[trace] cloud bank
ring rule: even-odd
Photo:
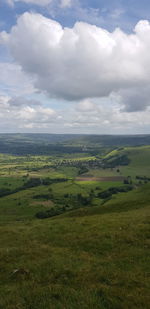
[[[108,104],[107,99],[103,99],[99,105],[99,100],[83,100],[76,104],[68,104],[68,109],[61,110],[57,111],[52,108],[44,106],[40,101],[33,99],[26,99],[23,97],[10,97],[0,93],[0,132],[39,132],[68,133],[68,131],[74,133],[87,133],[112,134],[112,132],[117,134],[126,133],[149,133],[150,117],[150,107],[146,111],[132,112],[133,113],[125,112],[121,113],[119,103]]]
[[[2,131],[9,132],[9,128],[14,130],[31,129],[35,128],[38,129],[51,128],[55,122],[57,126],[59,121],[60,123],[60,117],[58,113],[52,109],[48,107],[45,107],[40,104],[40,102],[33,100],[28,100],[21,97],[16,97],[12,98],[8,96],[2,95],[0,92],[0,130]]]
[[[45,91],[50,96],[72,101],[90,98],[100,98],[109,96],[113,93],[116,97],[124,106],[124,110],[129,111],[144,110],[149,105],[150,89],[149,83],[150,77],[150,56],[149,52],[150,44],[150,23],[145,20],[138,22],[132,34],[126,34],[118,28],[111,33],[106,30],[96,26],[81,22],[77,22],[73,28],[64,28],[57,22],[41,15],[27,12],[18,18],[17,24],[11,28],[10,33],[2,32],[0,36],[0,41],[7,45],[16,62],[21,66],[23,70],[33,76],[35,81],[35,87],[42,91]]]

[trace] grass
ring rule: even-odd
[[[35,197],[38,195],[49,195],[52,191],[55,201],[56,199],[56,203],[60,204],[65,203],[64,196],[66,194],[71,194],[75,196],[79,193],[84,194],[82,195],[87,196],[93,188],[94,191],[98,186],[99,190],[104,190],[108,188],[114,186],[118,186],[122,184],[119,182],[95,182],[91,181],[79,182],[70,180],[66,182],[57,183],[47,186],[40,186],[33,188],[22,190],[19,192],[0,198],[0,222],[13,221],[23,221],[27,219],[32,220],[37,212],[44,211],[46,207],[44,206],[43,199],[36,199]],[[95,203],[99,205],[102,202],[98,199]],[[17,181],[16,183],[15,183],[17,188]]]
[[[101,177],[105,177],[118,176],[117,170],[116,168],[112,169],[111,168],[105,169],[100,168],[98,169],[90,169],[88,173],[86,173],[86,176]]]
[[[24,184],[24,180],[22,178],[18,177],[0,177],[0,188],[6,188],[4,187],[11,189],[9,190],[13,190],[23,185]]]
[[[129,176],[131,176],[135,179],[136,176],[149,176],[150,174],[150,146],[143,146],[139,147],[126,147],[120,150],[115,150],[106,155],[105,158],[110,158],[110,159],[114,156],[119,155],[126,154],[130,160],[130,161],[129,165],[125,166],[120,166],[120,173],[125,176],[131,175]]]
[[[72,309],[81,308],[116,309],[140,308],[148,309],[150,301],[149,294],[149,281],[148,274],[150,270],[149,249],[150,187],[150,183],[138,187],[127,193],[119,193],[103,204],[100,199],[94,198],[91,207],[83,207],[52,218],[41,220],[36,219],[35,214],[49,207],[43,198],[35,198],[39,195],[53,194],[53,203],[57,208],[57,202],[64,204],[64,194],[76,195],[80,193],[86,196],[93,190],[97,192],[113,187],[124,185],[120,182],[76,181],[78,169],[73,167],[62,166],[55,169],[51,167],[45,168],[43,167],[55,159],[46,156],[31,157],[1,156],[0,158],[1,167],[0,188],[7,186],[13,189],[20,187],[24,181],[21,175],[28,173],[27,166],[30,168],[39,166],[39,170],[29,172],[30,176],[57,178],[67,177],[68,181],[45,186],[40,186],[28,189],[0,198],[0,309]],[[149,177],[149,161],[150,147],[138,147],[134,149],[129,148],[119,151],[127,151],[131,161],[129,166],[119,167],[123,175],[130,175],[134,177],[139,173],[146,173]],[[112,170],[91,169],[89,173],[96,177],[112,176],[117,174],[116,169]],[[9,170],[13,164],[13,171]]]
[[[40,187],[33,188],[25,190],[23,190],[14,194],[9,195],[0,199],[0,222],[4,223],[9,222],[22,221],[29,220],[33,220],[34,216],[35,216],[36,212],[40,211],[45,210],[45,207],[41,204],[37,204],[35,203],[36,199],[33,197],[41,193],[45,194],[49,193],[48,188],[44,186],[40,186]]]
[[[149,185],[142,188],[126,194],[126,203],[124,197],[118,196],[116,201],[111,201],[101,208],[97,207],[74,211],[66,215],[62,215],[56,218],[48,219],[42,221],[34,220],[30,221],[26,220],[24,223],[16,222],[2,226],[0,231],[1,235],[0,245],[1,251],[1,263],[0,267],[1,273],[1,293],[0,308],[40,309],[51,308],[122,308],[149,308],[149,300],[148,293],[149,289],[148,272],[150,266],[148,251],[149,241],[148,216],[150,215],[149,208]],[[24,274],[12,275],[13,271],[21,268],[27,270],[29,274]],[[113,213],[111,210],[112,207],[116,209]],[[133,203],[137,202],[137,209]]]
[[[129,172],[134,177],[138,175],[143,176],[149,176],[150,174],[150,147],[146,146],[142,146],[144,147],[139,147],[127,150],[128,152],[129,160],[130,158],[131,162],[128,167],[123,167],[121,170],[123,174],[127,175]]]

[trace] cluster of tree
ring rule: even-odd
[[[136,179],[144,181],[150,181],[150,177],[142,176],[136,176]]]
[[[43,179],[35,177],[36,178],[30,178],[21,186],[12,190],[8,188],[1,188],[0,191],[0,197],[3,197],[12,194],[16,193],[23,190],[35,187],[42,185],[49,185],[55,183],[63,182],[69,180],[65,178],[56,178],[52,179],[48,178],[43,178]]]
[[[53,194],[51,193],[47,193],[49,194],[40,194],[33,196],[34,199],[38,199],[47,200],[53,199]]]
[[[131,176],[128,176],[128,177],[124,179],[124,184],[128,184],[126,185],[131,184],[132,184],[132,180]]]
[[[11,190],[8,188],[1,188],[0,191],[0,197],[6,196],[12,194],[16,193],[25,189],[31,188],[34,187],[41,185],[41,181],[40,178],[31,178],[21,186],[12,190]]]
[[[85,173],[86,171],[87,173],[86,168],[88,171],[88,168],[94,168],[101,167],[101,160],[98,159],[86,160],[83,159],[81,163],[81,160],[65,159],[61,160],[60,162],[60,160],[56,161],[53,165],[49,166],[52,167],[57,168],[59,166],[66,166],[79,168],[80,171],[81,169],[81,174]],[[85,168],[85,172],[84,170]],[[82,171],[83,169],[83,173]]]
[[[31,177],[33,178],[30,178],[24,183],[22,187],[19,188],[22,189],[20,188],[25,189],[34,187],[38,186],[42,184],[41,179],[39,178],[34,177],[35,178]]]
[[[80,193],[78,193],[76,197],[77,201],[78,204],[82,206],[86,206],[90,204],[92,200],[92,196],[91,195],[85,196],[84,196]]]
[[[73,209],[76,209],[83,206],[87,206],[91,204],[92,200],[93,197],[91,193],[87,196],[83,196],[83,195],[79,193],[77,195],[67,194],[69,193],[65,194],[64,193],[64,198],[67,198],[67,203],[65,203],[62,199],[62,202],[64,205],[60,207],[53,207],[50,209],[45,211],[41,211],[35,214],[38,219],[43,219],[59,215],[64,213],[65,211]],[[43,195],[39,195],[39,198],[43,197]],[[37,196],[34,197],[37,198]],[[47,197],[49,197],[48,195]]]
[[[53,207],[50,209],[45,211],[41,211],[37,213],[36,212],[36,216],[35,214],[36,218],[40,219],[44,219],[55,216],[62,214],[64,211],[65,213],[66,208],[65,205],[64,207],[60,207],[60,208]]]
[[[42,178],[42,185],[49,185],[55,183],[59,183],[68,181],[68,179],[66,178],[53,178],[45,177],[47,178]]]
[[[22,189],[24,189],[38,186],[43,185],[50,185],[54,183],[63,182],[67,181],[69,179],[65,178],[54,178],[52,179],[48,177],[44,178],[40,178],[34,177],[36,178],[31,177],[33,178],[29,178],[24,184],[22,187]]]
[[[12,191],[8,188],[0,188],[0,197],[3,197],[12,193],[9,193]]]
[[[113,194],[116,194],[122,192],[127,192],[132,190],[133,188],[133,186],[129,185],[127,186],[115,187],[111,187],[108,189],[99,193],[98,194],[97,196],[102,199],[104,199],[111,198]]]
[[[117,166],[121,166],[128,165],[130,162],[130,160],[126,154],[122,154],[124,155],[118,155],[111,158],[109,158],[103,159],[103,166],[106,168],[115,168]]]
[[[85,196],[80,193],[76,194],[77,195],[70,194],[68,193],[64,194],[64,199],[61,199],[61,201],[56,201],[62,204],[62,206],[57,207],[57,206],[45,211],[41,211],[37,213],[36,212],[36,217],[40,219],[43,219],[59,215],[63,213],[68,210],[76,209],[82,207],[88,206],[92,204],[93,197],[97,197],[101,199],[106,200],[111,198],[113,194],[116,194],[122,192],[127,192],[132,190],[133,188],[132,184],[127,186],[113,187],[111,187],[104,191],[95,194],[94,190],[92,189],[89,194],[90,195]],[[47,198],[47,199],[51,198],[51,195],[40,194],[35,196],[35,198]],[[97,191],[101,188],[97,187]]]
[[[81,175],[87,173],[89,171],[87,167],[82,165],[81,165],[78,172],[78,175]]]
[[[90,192],[90,194],[86,196],[81,194],[82,193],[79,193],[76,195],[66,193],[68,194],[64,194],[64,198],[68,200],[67,201],[69,204],[77,207],[82,206],[86,206],[90,204],[91,204],[92,200],[93,196],[94,198],[94,191],[92,190],[93,192]]]

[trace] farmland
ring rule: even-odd
[[[0,308],[13,309],[78,308],[149,308],[148,289],[149,283],[148,279],[149,265],[148,257],[149,243],[149,235],[150,173],[150,147],[147,141],[148,137],[136,139],[136,146],[133,142],[133,139],[127,138],[118,145],[110,143],[109,137],[104,139],[100,142],[96,140],[93,148],[93,139],[78,136],[74,137],[60,136],[60,140],[54,136],[57,141],[48,142],[48,136],[43,135],[43,140],[41,136],[20,136],[0,137],[2,145],[0,159],[0,230],[1,234],[0,247],[1,253],[0,266]],[[41,154],[42,142],[46,143],[45,153]],[[23,139],[27,150],[22,155]],[[15,150],[11,147],[16,141]],[[8,149],[5,144],[9,144]],[[32,153],[36,150],[36,154]]]

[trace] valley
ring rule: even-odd
[[[110,137],[60,136],[49,137],[44,135],[34,138],[34,134],[27,136],[23,144],[24,135],[4,137],[0,136],[0,163],[0,265],[0,308],[13,309],[78,308],[148,308],[149,304],[148,290],[149,284],[148,276],[149,268],[149,254],[150,182],[150,147],[147,141],[149,136],[134,138],[126,137],[115,139],[117,143],[112,144]],[[23,154],[22,144],[27,148]],[[3,151],[8,143],[7,153]],[[45,149],[42,143],[46,144]]]

